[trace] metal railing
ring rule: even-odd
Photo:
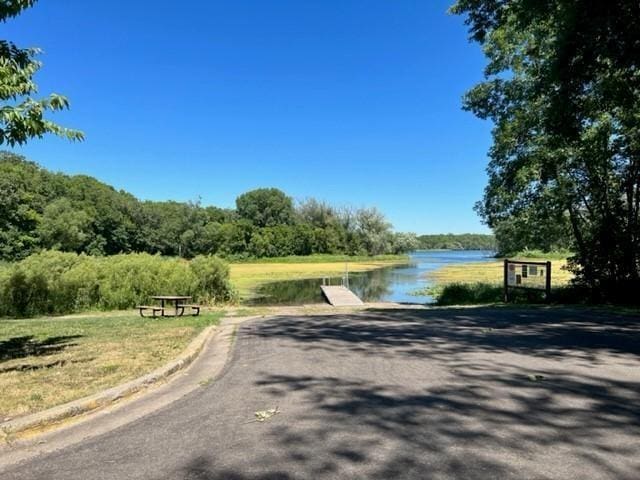
[[[345,269],[344,273],[341,278],[341,286],[345,287],[348,289],[350,288],[349,277],[348,265],[349,264],[345,263]],[[332,277],[322,277],[322,285],[325,286],[331,286],[331,283]]]

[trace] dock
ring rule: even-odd
[[[323,293],[329,303],[334,306],[357,306],[365,304],[358,296],[345,286],[336,286],[322,285],[321,288]]]

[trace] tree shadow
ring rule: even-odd
[[[188,465],[181,469],[179,475],[171,478],[179,478],[191,480],[285,480],[290,480],[294,478],[289,473],[282,471],[273,471],[257,473],[249,475],[240,472],[236,470],[224,469],[220,469],[216,468],[215,463],[205,457],[197,457],[190,461]]]
[[[50,362],[43,364],[22,364],[10,367],[0,368],[0,374],[6,373],[17,372],[30,372],[58,367],[61,367],[67,365],[71,365],[89,362],[95,360],[95,357],[90,357],[77,360],[73,360],[61,359],[56,361]]]
[[[428,465],[435,476],[446,478],[477,478],[478,472],[483,472],[484,478],[522,478],[521,466],[537,454],[554,449],[570,451],[584,462],[587,471],[615,473],[614,478],[630,478],[628,465],[618,464],[619,457],[636,458],[639,452],[637,441],[640,435],[640,392],[637,382],[603,382],[596,377],[577,379],[552,372],[544,372],[550,380],[532,382],[518,370],[495,372],[494,366],[487,365],[482,372],[458,373],[451,381],[426,389],[421,393],[402,393],[396,385],[372,385],[368,382],[348,381],[332,377],[267,376],[259,383],[285,395],[293,391],[304,392],[305,400],[313,406],[317,427],[301,434],[296,426],[285,426],[280,433],[281,448],[292,449],[303,459],[322,445],[340,445],[338,438],[346,431],[364,433],[351,437],[347,443],[332,451],[331,461],[336,465],[344,464],[344,449],[348,447],[349,457],[370,460],[378,456],[380,445],[362,440],[373,435],[393,444],[393,454],[368,474],[367,478],[423,478]],[[545,470],[543,465],[529,465],[530,472]],[[621,444],[616,436],[623,436],[626,441]]]
[[[635,474],[629,472],[639,468],[637,439],[640,434],[640,414],[635,406],[640,400],[637,382],[616,382],[605,386],[596,379],[555,378],[552,382],[529,382],[516,372],[498,375],[488,373],[483,380],[494,387],[477,385],[477,379],[463,375],[458,383],[443,385],[418,394],[401,394],[394,385],[384,386],[332,377],[266,376],[257,386],[286,394],[302,392],[303,401],[309,405],[308,413],[294,422],[276,425],[268,438],[273,444],[270,456],[246,455],[241,463],[231,466],[223,458],[197,457],[166,478],[180,478],[210,480],[284,480],[308,478],[366,478],[382,480],[393,478],[419,479],[426,478],[474,479],[479,478],[567,478],[556,462],[566,461],[573,470],[572,462],[579,462],[581,471],[592,472],[584,478],[633,479]],[[547,465],[540,463],[550,450],[572,452],[572,458],[552,457]],[[509,394],[496,397],[494,388],[503,389]],[[582,401],[592,403],[590,408],[575,407]],[[566,401],[559,402],[553,399],[559,395],[567,396]],[[612,441],[619,434],[624,434],[624,442]],[[630,459],[636,458],[635,468],[629,468]]]
[[[504,351],[549,358],[571,355],[592,359],[597,352],[640,356],[640,318],[593,311],[558,308],[515,309],[488,308],[370,310],[361,314],[306,317],[302,320],[292,317],[282,317],[266,324],[255,334],[265,337],[287,337],[306,344],[312,349],[347,349],[379,355],[387,348],[394,354],[439,356],[461,351]]]
[[[71,341],[82,337],[82,335],[68,335],[66,336],[53,336],[42,340],[38,340],[33,336],[26,336],[14,337],[7,340],[0,341],[0,362],[8,361],[20,358],[44,356],[60,352],[67,348],[77,345]]]
[[[290,406],[304,405],[289,415],[286,411],[263,429],[249,432],[232,448],[252,453],[229,461],[224,454],[194,456],[169,478],[252,480],[319,478],[423,479],[530,478],[636,478],[640,467],[640,384],[638,375],[608,375],[608,366],[601,363],[614,359],[617,366],[640,367],[640,335],[638,318],[567,309],[511,309],[467,308],[422,310],[374,310],[354,315],[317,316],[300,318],[282,317],[243,327],[238,342],[238,356],[246,353],[242,346],[273,340],[282,348],[306,352],[317,362],[328,362],[332,371],[340,372],[339,362],[358,362],[362,367],[347,374],[319,374],[324,368],[297,364],[310,374],[294,374],[265,346],[265,356],[250,356],[240,361],[258,363],[250,385],[242,383],[248,395],[264,404],[276,405],[286,400]],[[391,372],[381,379],[365,371],[375,366]],[[244,369],[227,373],[236,381],[248,372]]]

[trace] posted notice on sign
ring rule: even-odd
[[[546,287],[546,278],[547,272],[545,266],[533,265],[525,263],[509,262],[507,272],[507,286],[540,289],[544,290]]]

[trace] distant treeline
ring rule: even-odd
[[[0,260],[15,261],[44,250],[104,255],[137,252],[189,258],[213,254],[226,257],[270,257],[324,253],[328,254],[371,255],[406,252],[417,248],[418,242],[414,234],[394,233],[385,217],[375,208],[337,208],[318,200],[310,199],[295,205],[292,199],[279,189],[263,188],[242,194],[237,198],[235,210],[201,205],[197,202],[141,201],[125,191],[119,191],[91,177],[83,175],[70,176],[51,172],[20,156],[7,152],[0,152]]]
[[[431,235],[422,235],[418,237],[419,249],[443,249],[466,250],[496,250],[496,240],[493,235],[483,234],[435,234]]]

